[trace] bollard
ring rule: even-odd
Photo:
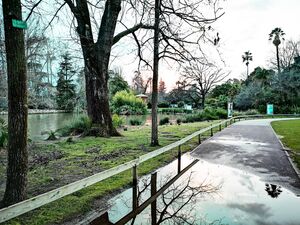
[[[199,134],[198,137],[198,144],[201,144],[201,134]]]

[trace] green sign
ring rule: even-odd
[[[12,26],[16,28],[25,29],[27,29],[27,23],[24,21],[13,19],[12,20]]]
[[[273,104],[267,104],[267,115],[273,115],[274,111]]]

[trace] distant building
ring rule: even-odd
[[[185,110],[192,110],[192,105],[189,105],[185,104],[184,107]]]
[[[136,95],[136,97],[140,98],[146,103],[147,103],[148,97],[147,95],[143,94],[138,94],[140,95]]]

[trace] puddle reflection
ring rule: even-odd
[[[270,196],[273,198],[278,198],[278,196],[282,193],[281,186],[280,186],[273,184],[265,184],[266,188],[265,186],[265,190],[268,194]]]
[[[213,164],[202,160],[197,163],[177,180],[174,184],[169,187],[157,199],[157,224],[207,224],[254,225],[288,225],[299,225],[300,217],[299,211],[300,199],[292,192],[275,183],[265,183],[257,176],[244,171],[221,165]],[[116,224],[120,219],[132,211],[132,189],[128,189],[109,201],[111,207],[107,214],[112,224]],[[160,169],[157,174],[157,189],[159,190],[165,184],[175,176],[174,171],[177,171],[177,160]],[[151,197],[150,176],[145,176],[139,179],[138,191],[138,201],[140,205],[150,197]],[[146,225],[151,224],[151,205],[150,205],[132,220],[125,224],[140,225]],[[182,159],[182,169],[194,160],[194,158],[186,154]]]

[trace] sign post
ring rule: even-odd
[[[267,104],[267,115],[273,115],[274,113],[274,109],[273,104]]]
[[[232,102],[228,102],[228,118],[231,118],[233,115],[233,103]]]

